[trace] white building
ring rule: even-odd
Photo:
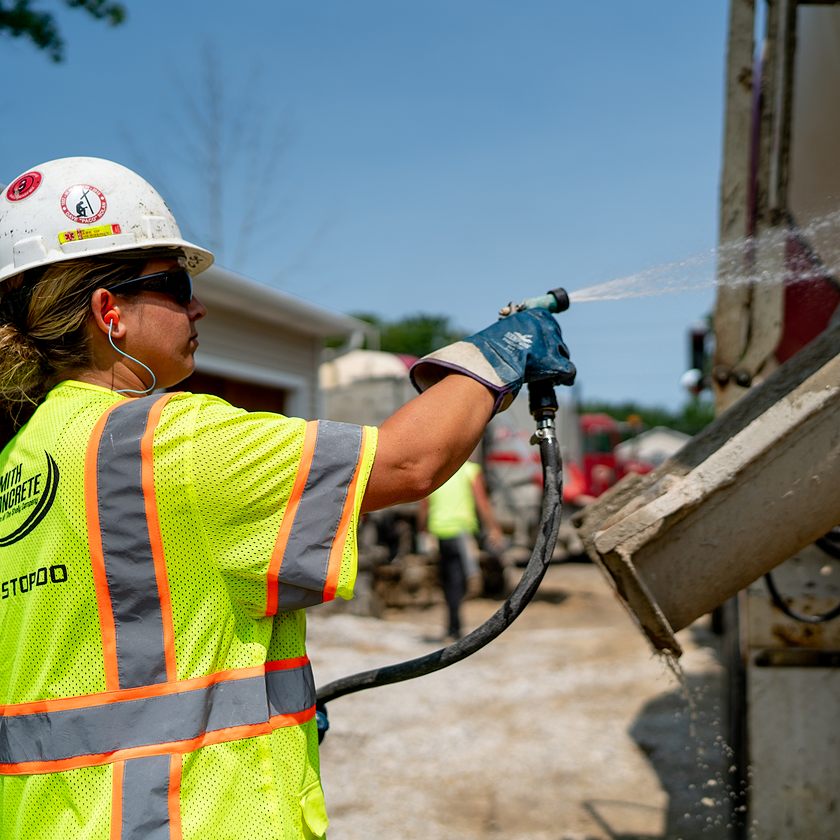
[[[619,444],[615,448],[616,459],[624,464],[637,463],[643,463],[653,467],[657,467],[678,452],[690,439],[689,435],[667,427],[657,426]]]
[[[371,330],[370,326],[352,317],[331,312],[218,266],[213,266],[195,278],[196,293],[207,308],[208,314],[199,325],[199,348],[196,354],[196,371],[177,389],[215,394],[240,407],[250,410],[268,410],[312,419],[324,413],[318,385],[318,371],[326,338],[337,338],[350,344]]]

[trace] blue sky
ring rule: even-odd
[[[573,290],[713,251],[716,242],[727,4],[725,0],[574,3],[557,0],[291,0],[220,2],[213,0],[128,0],[129,20],[115,30],[71,10],[58,11],[68,50],[66,62],[57,66],[27,43],[2,38],[0,69],[7,83],[0,95],[5,129],[0,136],[0,183],[46,159],[84,154],[114,159],[140,171],[166,196],[184,228],[206,244],[213,236],[213,217],[221,219],[225,266],[337,312],[370,311],[391,319],[418,312],[449,314],[456,325],[472,331],[492,321],[500,305],[561,285]],[[708,283],[689,293],[576,305],[561,320],[580,374],[580,394],[586,399],[633,400],[675,408],[687,399],[678,382],[687,364],[687,328],[713,307],[713,259],[704,260]],[[224,188],[212,195],[199,186],[211,133],[226,148]],[[198,104],[208,91],[208,61],[220,80],[224,106],[214,120]],[[244,152],[254,132],[268,141],[274,165]],[[216,128],[199,129],[201,118]]]

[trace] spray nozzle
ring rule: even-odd
[[[541,436],[554,436],[554,417],[558,408],[557,398],[554,390],[555,382],[549,379],[529,382],[529,410],[537,422],[538,430],[534,442]],[[567,310],[570,305],[569,295],[564,288],[556,288],[541,296],[526,299],[517,304],[512,302],[498,311],[501,319],[523,310],[543,309],[556,314]]]
[[[569,295],[564,288],[556,288],[541,296],[526,299],[517,304],[512,302],[499,310],[499,315],[503,318],[520,311],[531,309],[545,309],[553,313],[559,313],[567,310],[570,305]]]

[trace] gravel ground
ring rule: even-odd
[[[596,568],[588,564],[552,565],[535,601],[499,639],[466,661],[425,678],[340,698],[329,705],[331,728],[322,747],[322,771],[331,819],[330,840],[363,840],[387,838],[434,840],[502,838],[529,840],[721,840],[726,839],[728,758],[719,718],[721,675],[716,639],[703,619],[680,635],[685,652],[681,663],[692,700],[689,706],[676,678],[650,648],[616,600]],[[318,684],[361,670],[417,656],[435,649],[443,618],[443,607],[389,613],[381,620],[338,610],[310,611],[310,649]],[[492,600],[475,599],[464,605],[467,627],[476,626],[500,606]]]

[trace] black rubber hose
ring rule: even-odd
[[[814,542],[815,544],[831,557],[836,560],[840,560],[840,527],[836,527]]]
[[[768,572],[764,577],[773,604],[787,616],[801,623],[814,624],[826,623],[840,617],[840,603],[831,609],[823,613],[812,615],[803,614],[791,608],[779,591],[772,574]],[[822,537],[816,540],[815,544],[833,559],[840,560],[840,527],[835,527]]]
[[[799,622],[809,624],[817,624],[826,623],[840,617],[840,602],[831,609],[823,613],[811,615],[800,613],[789,606],[779,591],[772,574],[768,572],[764,577],[773,604],[787,616]]]
[[[551,561],[560,523],[562,490],[562,467],[558,443],[552,426],[549,434],[537,434],[543,471],[543,494],[539,532],[529,561],[517,586],[498,611],[479,627],[461,639],[446,647],[412,660],[362,672],[329,683],[317,691],[317,707],[322,711],[327,703],[339,697],[363,690],[419,677],[452,665],[471,655],[495,639],[519,616],[535,594]]]

